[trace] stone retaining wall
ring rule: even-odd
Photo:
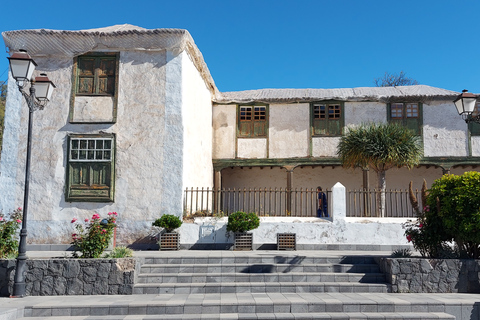
[[[480,283],[479,279],[480,271],[480,260],[448,259],[405,258],[377,258],[377,262],[386,276],[386,280],[392,285],[392,292],[397,293],[480,293]]]
[[[30,296],[73,295],[110,295],[123,294],[127,295],[132,294],[135,275],[136,262],[135,258],[124,258],[120,259],[47,259],[27,260],[27,269],[25,277],[26,285],[26,294]],[[5,297],[12,294],[15,265],[16,260],[0,260],[0,296]]]

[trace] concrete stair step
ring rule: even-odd
[[[309,293],[317,292],[352,293],[386,293],[390,292],[390,285],[385,283],[325,282],[266,282],[262,283],[248,282],[232,282],[210,283],[144,283],[134,285],[133,294],[199,294],[222,293]]]
[[[454,316],[449,314],[440,312],[424,313],[414,312],[416,313],[398,312],[381,312],[377,313],[365,312],[353,312],[349,313],[335,312],[327,313],[265,313],[261,314],[251,313],[237,313],[211,314],[157,315],[131,315],[83,316],[69,316],[68,319],[75,320],[159,320],[163,319],[182,320],[195,320],[199,319],[222,320],[260,320],[258,319],[266,320],[270,319],[274,320],[278,319],[293,320],[336,319],[348,320],[367,319],[388,319],[423,320],[435,319],[454,320]],[[48,317],[26,317],[20,318],[17,320],[65,320],[66,316],[52,316]]]
[[[293,264],[297,265],[300,264],[375,264],[375,259],[370,256],[351,256],[323,257],[296,255],[290,256],[280,252],[275,255],[266,255],[261,257],[248,255],[242,256],[217,256],[201,257],[193,256],[171,257],[145,257],[145,264],[222,264],[226,263],[231,264]]]
[[[305,264],[301,265],[297,264],[249,264],[234,264],[220,263],[218,264],[143,264],[140,270],[140,274],[149,273],[174,273],[172,274],[185,273],[233,273],[237,272],[242,273],[267,273],[304,272],[309,272],[364,273],[379,273],[380,271],[378,264]]]
[[[140,274],[137,279],[137,284],[142,283],[209,283],[232,282],[286,282],[290,281],[297,282],[349,282],[372,283],[381,283],[385,282],[385,275],[382,273],[328,273],[306,272],[274,273],[182,273],[180,274],[150,273],[146,274]]]

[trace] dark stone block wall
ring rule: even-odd
[[[123,258],[121,259],[73,259],[27,260],[27,270],[25,276],[27,295],[32,296],[69,295],[113,295],[122,294],[127,295],[132,294],[135,277],[136,260],[133,258]],[[12,293],[15,265],[16,260],[0,260],[0,297],[10,296]]]
[[[386,276],[386,280],[392,285],[392,292],[407,293],[480,293],[480,260],[464,259],[437,259],[415,258],[377,258],[377,262]]]

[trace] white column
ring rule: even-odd
[[[337,182],[332,188],[332,208],[330,214],[332,218],[333,219],[344,220],[346,216],[346,188],[339,182]]]

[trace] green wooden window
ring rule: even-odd
[[[480,134],[480,124],[472,122],[471,121],[468,125],[469,130],[471,135],[474,136],[479,136]],[[476,116],[480,114],[480,109],[479,104],[476,104],[474,111],[472,115],[472,116]]]
[[[326,103],[315,103],[311,104],[312,126],[312,136],[338,136],[342,134],[344,125],[344,120],[343,111],[344,107],[342,102],[330,102]]]
[[[391,123],[397,123],[400,125],[405,126],[415,131],[419,136],[422,132],[423,118],[422,103],[389,103],[388,106],[388,121]]]
[[[238,135],[241,137],[267,137],[267,130],[268,106],[242,106],[242,105],[238,107]]]
[[[115,141],[113,135],[74,135],[69,136],[68,147],[67,185],[66,196],[66,200],[72,202],[79,201],[102,202],[109,202],[113,201],[114,163],[114,149]]]
[[[115,84],[117,68],[117,57],[109,55],[105,56],[101,55],[85,55],[77,58],[76,79],[76,95],[109,95],[113,96],[115,93],[116,84]]]

